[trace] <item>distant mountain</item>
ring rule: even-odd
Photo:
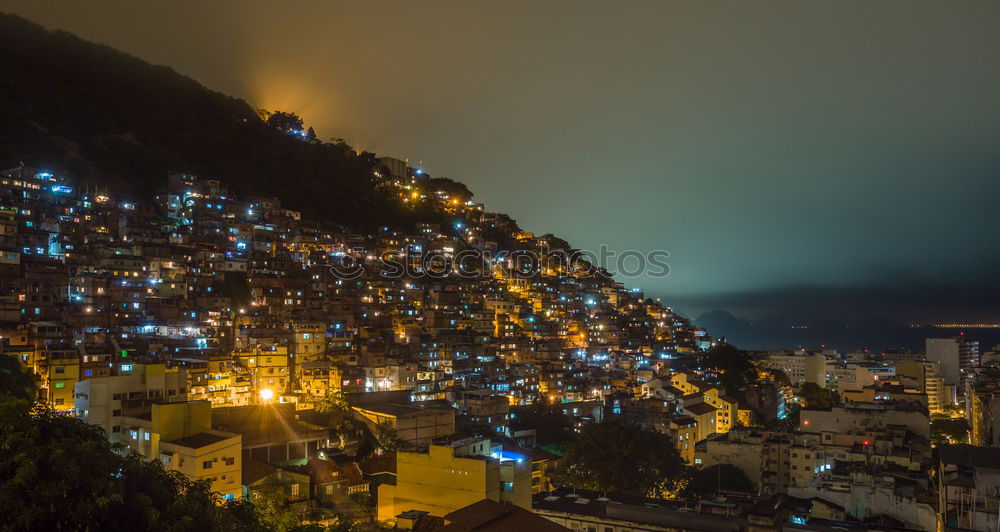
[[[358,226],[401,225],[436,216],[434,212],[416,212],[402,207],[399,201],[373,183],[374,153],[356,154],[348,145],[308,142],[267,125],[245,101],[214,92],[164,66],[156,66],[108,47],[90,43],[62,31],[52,32],[14,15],[0,14],[0,169],[16,166],[19,162],[56,171],[83,184],[99,184],[119,194],[150,197],[165,186],[167,171],[181,171],[224,180],[240,194],[275,196],[310,217]]]
[[[925,338],[955,336],[961,333],[980,342],[983,351],[1000,342],[1000,329],[974,329],[940,328],[931,326],[915,327],[885,318],[870,318],[835,321],[800,322],[788,317],[775,316],[755,321],[740,318],[724,310],[713,310],[704,313],[693,320],[694,324],[712,331],[714,336],[725,337],[731,343],[745,349],[764,350],[829,347],[845,353],[861,348],[867,348],[874,352],[881,352],[891,348],[904,348],[918,352],[923,350]]]

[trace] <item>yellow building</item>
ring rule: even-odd
[[[926,408],[928,405],[928,398],[926,394],[910,389],[906,389],[901,386],[883,386],[878,387],[874,386],[866,386],[859,390],[845,390],[839,393],[843,402],[850,403],[861,403],[874,404],[885,401],[902,402],[907,402],[916,404]]]
[[[218,353],[211,356],[208,361],[206,388],[207,399],[212,403],[213,407],[217,407],[234,406],[233,398],[231,389],[234,375],[232,357],[227,354]]]
[[[696,441],[700,441],[712,434],[717,432],[716,427],[718,408],[706,402],[699,402],[681,408],[683,412],[692,417],[697,422],[697,437]]]
[[[968,391],[968,398],[970,425],[970,441],[972,445],[984,447],[995,447],[1000,446],[1000,380],[989,374],[985,374],[978,377]]]
[[[742,408],[738,408],[737,413],[737,426],[750,427],[754,425],[753,420],[752,410]]]
[[[293,326],[290,345],[290,354],[296,359],[298,363],[314,361],[319,359],[326,353],[326,339],[324,325],[318,324],[301,324]]]
[[[43,384],[46,388],[46,400],[53,409],[59,411],[71,411],[75,410],[74,395],[74,386],[80,379],[80,360],[78,351],[72,350],[47,350],[47,363]]]
[[[304,396],[299,399],[299,408],[308,408],[315,402],[325,397],[331,392],[341,391],[342,386],[340,370],[332,362],[324,361],[303,362],[300,360],[296,367],[298,382],[298,387]]]
[[[677,388],[687,395],[701,392],[703,388],[707,388],[702,382],[694,378],[692,374],[686,373],[677,373],[670,376],[670,380],[671,386]]]
[[[927,396],[927,406],[931,414],[942,413],[947,403],[947,398],[943,378],[940,371],[940,362],[917,360],[902,360],[895,363],[896,374],[900,379],[907,378],[915,380],[919,390]]]
[[[694,417],[688,416],[678,416],[670,420],[670,426],[671,432],[675,435],[677,448],[680,455],[688,464],[694,464],[695,449],[695,445],[698,441],[698,431],[697,422]]]
[[[167,470],[178,471],[193,480],[207,480],[213,492],[217,492],[225,500],[240,499],[242,491],[241,473],[242,467],[242,439],[240,435],[211,429],[211,404],[207,401],[188,401],[184,402],[153,404],[150,418],[123,418],[122,441],[126,447],[147,458],[159,460]]]
[[[277,346],[273,346],[235,354],[242,368],[246,368],[252,376],[252,382],[255,396],[262,402],[278,401],[282,395],[288,391],[289,381],[289,355],[287,347]]]
[[[394,520],[398,514],[412,510],[424,511],[436,516],[442,516],[484,499],[509,503],[531,510],[531,463],[524,455],[492,447],[489,439],[469,438],[446,445],[431,445],[427,453],[413,452],[397,452],[397,472],[396,485],[384,484],[378,487],[378,520]]]
[[[425,401],[408,404],[401,404],[384,402],[359,406],[353,406],[353,410],[365,418],[373,426],[381,424],[387,425],[396,432],[397,437],[404,441],[415,444],[428,444],[438,438],[449,436],[455,433],[455,410],[442,401]]]
[[[740,410],[738,400],[728,395],[719,395],[712,404],[719,409],[717,413],[715,430],[719,433],[727,433],[734,427],[740,425],[749,425],[750,410]]]

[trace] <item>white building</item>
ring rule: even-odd
[[[815,383],[822,387],[826,387],[826,357],[818,353],[797,353],[778,352],[769,355],[762,363],[765,368],[783,371],[788,377],[792,386],[798,387],[807,382]]]
[[[132,413],[149,409],[149,405],[154,402],[179,402],[187,400],[187,372],[183,370],[167,370],[163,364],[125,364],[130,374],[87,379],[77,382],[74,388],[76,417],[103,428],[112,442],[122,442],[122,418]]]
[[[940,363],[941,371],[945,384],[959,387],[967,373],[971,374],[972,370],[980,364],[979,347],[978,342],[971,341],[963,337],[953,338],[929,338],[925,340],[926,360]]]

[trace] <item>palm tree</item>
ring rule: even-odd
[[[378,444],[379,452],[390,452],[398,450],[405,441],[400,439],[392,423],[388,420],[384,420],[375,424],[374,430],[373,434]]]

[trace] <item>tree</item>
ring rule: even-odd
[[[718,375],[717,382],[724,387],[727,393],[733,393],[755,380],[757,373],[756,367],[747,352],[739,349],[727,343],[722,343],[713,347],[707,352],[703,362],[704,367]]]
[[[562,472],[563,481],[571,486],[605,491],[618,490],[635,492],[645,495],[659,495],[664,484],[681,477],[684,466],[672,440],[666,435],[637,423],[625,417],[615,416],[596,424],[587,425],[582,431],[580,437],[569,446]]]
[[[336,424],[333,428],[339,441],[339,445],[342,449],[346,447],[348,440],[357,440],[363,436],[363,427],[355,420],[349,417],[345,417],[343,420]]]
[[[281,111],[274,111],[269,114],[266,119],[266,123],[278,130],[287,133],[294,133],[298,134],[302,132],[304,126],[303,121],[299,116],[294,113]]]
[[[392,452],[397,450],[406,442],[399,438],[392,422],[388,420],[384,420],[375,424],[373,434],[378,446],[379,452]]]
[[[320,400],[315,403],[315,410],[320,413],[329,414],[347,413],[351,411],[351,407],[342,391],[338,389],[328,389],[326,395]]]
[[[696,467],[688,468],[684,487],[680,492],[680,497],[689,500],[712,499],[719,490],[752,493],[756,493],[756,487],[743,471],[737,467],[730,464],[718,464],[704,468]]]
[[[24,398],[23,377],[3,360],[2,366],[7,372],[0,382],[0,508],[4,508],[4,527],[16,530],[178,530],[209,531],[238,529],[254,531],[266,529],[243,503],[220,504],[218,495],[211,492],[207,481],[193,481],[176,471],[165,471],[159,461],[148,461],[134,454],[120,455],[120,447],[112,445],[101,427],[55,413],[42,405]]]
[[[968,443],[970,426],[967,419],[959,417],[954,418],[938,415],[931,417],[930,426],[932,443],[943,444]]]
[[[6,355],[0,355],[0,393],[29,402],[33,400],[35,395],[34,386],[34,381],[30,375],[22,370],[21,364],[14,356]]]
[[[459,198],[463,201],[471,199],[474,195],[465,184],[445,177],[432,178],[427,181],[426,186],[427,190],[434,191],[441,191],[446,193],[451,197]]]
[[[300,519],[291,509],[278,486],[267,486],[253,490],[253,504],[258,518],[268,529],[280,532],[288,532],[300,526]]]
[[[570,417],[563,413],[561,407],[556,403],[548,403],[540,402],[532,405],[517,407],[513,409],[511,417],[511,430],[523,430],[532,429],[536,430],[536,438],[538,445],[550,452],[560,455],[565,454],[567,446],[577,437]]]
[[[791,386],[791,382],[789,377],[783,370],[777,369],[768,369],[767,372],[771,379],[779,386]]]
[[[460,421],[456,428],[456,437],[491,437],[495,432],[489,424],[485,423],[475,423],[468,421]]]
[[[836,395],[832,392],[823,388],[815,383],[807,382],[801,385],[798,394],[805,402],[806,408],[821,409],[830,409],[837,401]]]

